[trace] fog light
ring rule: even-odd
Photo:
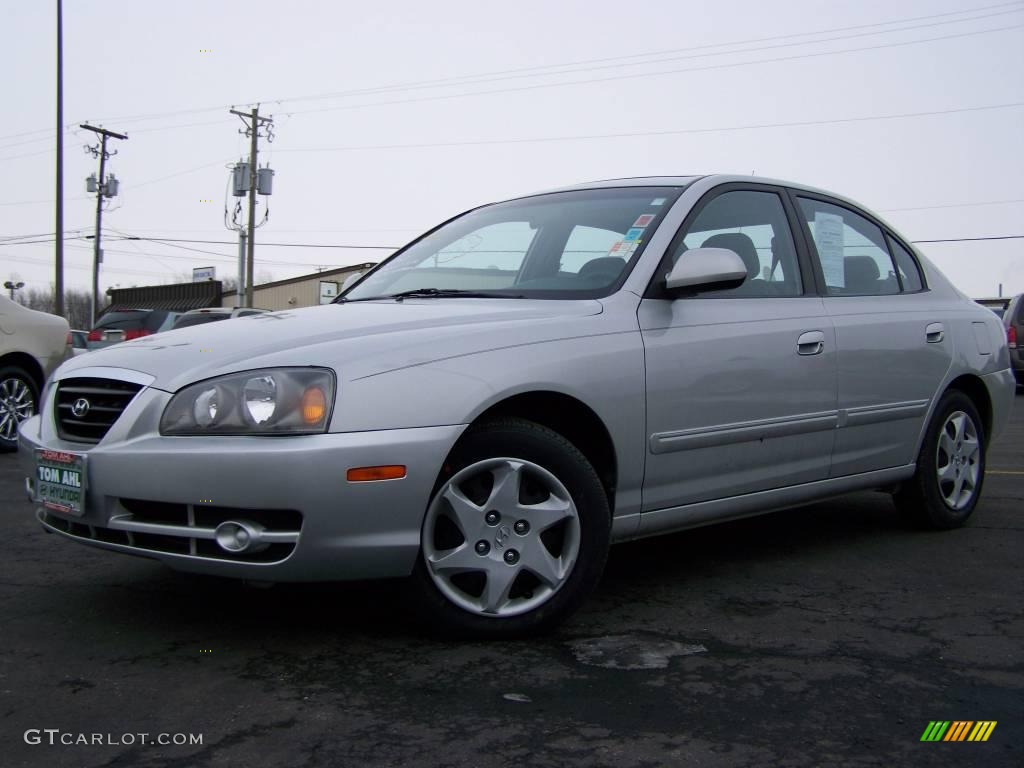
[[[215,530],[215,540],[222,549],[232,554],[253,553],[261,551],[267,548],[269,544],[260,540],[264,528],[258,524],[247,521],[225,521],[217,526]]]

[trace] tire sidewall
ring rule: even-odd
[[[572,613],[595,586],[601,575],[608,554],[610,531],[610,515],[607,497],[594,470],[578,450],[559,435],[536,424],[516,420],[482,427],[467,433],[449,455],[431,495],[430,505],[444,484],[461,469],[482,460],[501,457],[528,460],[552,472],[565,486],[576,505],[580,527],[580,545],[576,562],[568,578],[545,603],[526,613],[508,617],[491,617],[475,614],[451,603],[437,588],[426,564],[421,546],[412,578],[417,606],[431,625],[444,631],[483,637],[506,638],[548,630]],[[421,537],[427,536],[425,514]]]
[[[986,437],[983,423],[977,410],[970,398],[958,391],[950,391],[943,396],[938,405],[925,436],[918,462],[918,482],[928,521],[935,527],[946,529],[960,526],[971,516],[980,500],[984,484],[986,461]],[[973,421],[979,440],[979,478],[973,497],[963,509],[954,510],[947,505],[941,493],[937,476],[937,451],[939,438],[950,415],[957,411],[963,411]]]
[[[33,399],[32,415],[39,413],[40,397],[39,389],[31,375],[21,367],[8,365],[0,367],[0,383],[10,379],[17,379],[26,384]],[[12,441],[0,436],[0,452],[9,452],[17,450],[18,440],[17,433]]]

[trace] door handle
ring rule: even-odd
[[[799,355],[816,355],[823,353],[825,337],[823,332],[819,331],[809,331],[800,335],[797,342],[797,350]]]
[[[943,341],[944,337],[944,325],[939,322],[929,324],[926,328],[926,338],[928,343],[939,343]]]

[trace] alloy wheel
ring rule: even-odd
[[[980,443],[976,426],[969,414],[958,410],[950,414],[940,431],[936,454],[937,479],[941,496],[948,507],[954,510],[964,509],[975,496],[980,476]]]
[[[0,439],[11,441],[17,440],[17,432],[19,425],[33,415],[35,403],[32,393],[27,383],[20,378],[13,376],[0,381]]]

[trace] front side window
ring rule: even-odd
[[[794,297],[804,293],[794,242],[781,199],[773,192],[739,190],[721,193],[703,207],[685,231],[672,253],[669,268],[680,259],[685,259],[687,251],[704,247],[726,248],[739,255],[747,269],[747,279],[737,288],[703,292],[702,297]]]
[[[799,209],[810,232],[824,277],[828,295],[887,295],[900,293],[900,287],[882,230],[867,219],[849,209],[818,200],[799,197]]]
[[[344,295],[346,301],[389,296],[406,291],[429,290],[531,298],[593,298],[608,295],[637,258],[683,187],[679,186],[593,189],[541,195],[478,208],[450,222],[391,258]]]

